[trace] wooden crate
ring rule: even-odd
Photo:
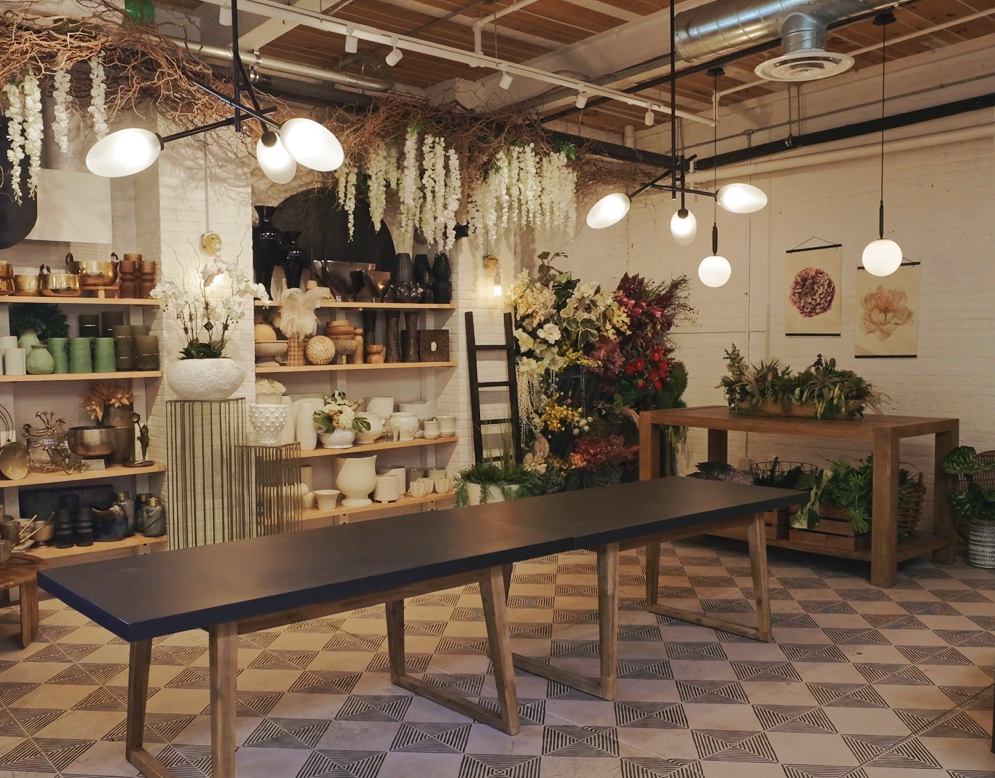
[[[821,520],[813,529],[802,529],[791,527],[789,535],[789,540],[796,542],[848,550],[866,550],[870,548],[870,532],[859,533],[855,531],[848,515],[844,509],[833,506],[820,505]]]
[[[798,511],[798,506],[793,506],[790,508],[784,508],[773,511],[766,511],[761,514],[764,520],[767,539],[787,539],[789,536],[790,525],[793,517]]]

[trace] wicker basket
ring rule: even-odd
[[[922,472],[910,464],[903,463],[903,467],[912,473],[912,484],[899,489],[898,528],[900,534],[908,534],[915,530],[921,518],[922,509],[926,494],[926,489]]]

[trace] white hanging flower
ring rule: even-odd
[[[42,113],[41,91],[37,78],[29,72],[24,79],[22,87],[24,98],[24,116],[25,152],[29,159],[28,184],[28,190],[29,196],[36,199],[39,174],[41,166],[41,156],[44,127]]]
[[[23,134],[24,108],[24,96],[18,85],[14,83],[7,83],[2,90],[7,103],[6,116],[8,120],[8,127],[7,134],[9,145],[7,154],[8,160],[11,164],[11,190],[16,204],[22,204],[21,177],[21,163],[25,156],[25,139]]]
[[[102,63],[102,56],[98,55],[88,59],[91,71],[91,101],[88,111],[91,116],[95,134],[98,140],[106,136],[109,130],[107,122],[105,99],[106,86],[104,69]]]
[[[403,170],[400,187],[401,232],[407,234],[416,227],[420,208],[420,191],[417,186],[418,178],[418,134],[415,129],[409,128],[404,148]]]
[[[462,195],[462,188],[459,157],[454,149],[448,149],[448,173],[446,181],[446,198],[444,218],[445,226],[445,245],[446,251],[451,251],[455,244],[456,214],[459,207]]]
[[[55,71],[53,96],[54,102],[54,117],[52,127],[52,133],[55,141],[64,154],[69,155],[69,146],[68,135],[70,120],[69,109],[71,78],[69,71],[64,66]]]
[[[379,231],[386,209],[386,199],[388,179],[388,150],[386,144],[382,144],[372,153],[368,167],[370,214],[375,230]],[[396,169],[396,162],[393,167]]]
[[[357,169],[355,165],[350,165],[347,174],[346,192],[345,207],[348,214],[348,229],[350,241],[354,239],[354,219],[356,203],[357,175]]]
[[[421,180],[422,190],[419,226],[426,241],[432,244],[434,235],[434,206],[435,202],[434,191],[436,185],[434,177],[435,168],[434,163],[434,148],[436,144],[436,138],[426,132],[422,146],[422,171]]]
[[[445,142],[444,138],[437,138],[433,151],[433,181],[434,185],[433,198],[433,229],[432,242],[437,245],[441,245],[444,238],[444,230],[446,223],[446,163]]]

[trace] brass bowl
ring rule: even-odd
[[[4,261],[0,261],[0,278],[12,278],[14,274],[14,269],[10,262]]]
[[[54,537],[55,529],[55,525],[54,521],[47,519],[39,519],[31,523],[31,530],[38,530],[31,538],[34,542],[39,544],[51,541]]]
[[[66,264],[69,273],[79,275],[81,289],[96,288],[112,286],[118,281],[118,263],[113,261],[67,260]]]
[[[17,274],[13,276],[14,288],[14,295],[19,296],[38,296],[40,288],[39,274]]]
[[[76,297],[81,295],[80,276],[71,273],[53,272],[53,273],[40,273],[40,286],[42,295],[52,297]]]
[[[117,441],[115,427],[104,427],[90,426],[88,427],[73,427],[68,430],[67,441],[70,451],[77,456],[87,458],[108,456],[113,452]]]
[[[15,291],[15,286],[13,277],[4,277],[0,276],[0,296],[5,296],[13,294]]]

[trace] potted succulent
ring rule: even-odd
[[[982,460],[973,447],[962,446],[953,450],[943,459],[942,466],[948,474],[960,476],[963,488],[950,493],[950,505],[959,520],[967,524],[968,532],[968,560],[971,565],[983,568],[995,568],[995,488],[985,487],[978,483],[978,477],[995,469],[995,463]]]
[[[181,328],[186,345],[181,349],[179,357],[168,364],[165,371],[168,385],[182,400],[226,400],[241,386],[245,371],[240,363],[224,355],[233,331],[245,315],[247,306],[253,298],[269,302],[269,297],[263,286],[252,282],[251,275],[236,262],[216,258],[199,270],[196,291],[188,290],[167,279],[161,280],[150,295],[159,300],[164,310],[172,311]]]
[[[347,400],[344,392],[336,391],[330,396],[325,396],[323,407],[313,413],[313,421],[318,431],[319,438],[323,448],[340,449],[351,448],[357,432],[365,432],[371,429],[370,420],[356,413],[359,402],[352,403]]]

